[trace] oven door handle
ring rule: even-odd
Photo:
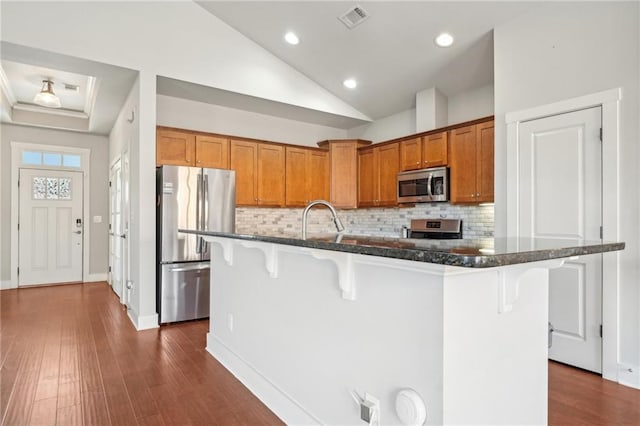
[[[433,173],[429,173],[427,183],[427,193],[430,199],[434,198],[433,197],[432,191],[431,189],[433,177]]]

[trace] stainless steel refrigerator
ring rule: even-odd
[[[156,237],[157,277],[157,310],[160,324],[209,317],[210,256],[208,244],[199,236],[192,234],[179,233],[177,229],[188,229],[227,232],[235,232],[235,172],[230,170],[175,166],[162,166],[157,169],[157,233]]]

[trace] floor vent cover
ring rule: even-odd
[[[369,15],[362,7],[358,6],[354,6],[338,18],[342,22],[344,23],[347,28],[352,29],[367,19]]]

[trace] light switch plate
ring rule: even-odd
[[[102,216],[98,215],[97,216],[93,216],[93,223],[102,223]]]

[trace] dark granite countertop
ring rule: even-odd
[[[477,268],[495,267],[576,256],[622,250],[626,244],[622,242],[608,242],[561,239],[519,238],[500,238],[441,240],[413,239],[338,234],[328,235],[313,235],[304,240],[298,234],[288,233],[274,233],[250,235],[180,229],[179,232],[251,241],[259,241],[287,245],[367,255],[454,266]]]

